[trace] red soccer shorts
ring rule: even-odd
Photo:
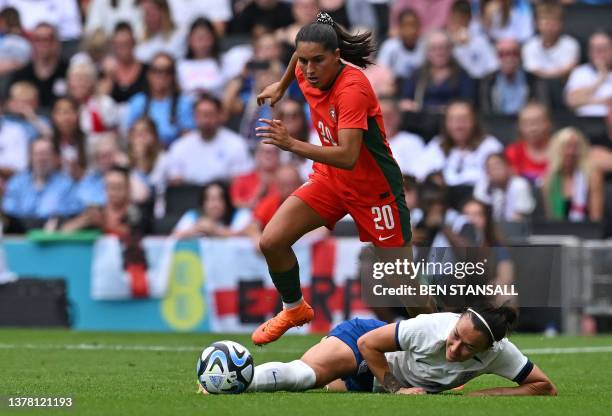
[[[342,199],[341,195],[324,182],[325,178],[320,178],[314,173],[309,180],[292,194],[302,200],[319,214],[326,222],[327,227],[332,230],[337,222],[347,214],[351,215],[357,226],[360,240],[364,242],[370,242],[379,247],[401,247],[407,245],[411,240],[410,221],[410,216],[404,200],[403,193],[390,203],[386,202],[380,205],[371,205],[349,204]]]

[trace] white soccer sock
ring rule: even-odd
[[[247,391],[259,391],[263,392],[284,391],[302,391],[310,389],[315,385],[316,377],[314,370],[309,366],[299,359],[288,363],[276,362],[270,362],[255,366],[253,379]]]

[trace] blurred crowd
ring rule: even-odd
[[[380,99],[389,144],[403,172],[406,200],[411,210],[415,243],[439,245],[451,241],[467,221],[476,228],[478,242],[496,245],[491,223],[526,221],[534,217],[571,222],[601,221],[605,218],[606,180],[612,173],[612,18],[608,0],[587,0],[593,16],[608,12],[607,27],[589,27],[583,38],[572,37],[564,23],[574,1],[526,0],[71,0],[0,0],[0,213],[6,233],[22,233],[34,228],[69,232],[92,228],[121,235],[171,234],[180,238],[244,235],[256,238],[284,199],[307,179],[312,163],[259,142],[254,134],[260,117],[280,118],[294,138],[320,144],[301,93],[295,84],[275,107],[257,106],[256,95],[265,86],[280,79],[292,54],[296,32],[323,10],[351,31],[372,30],[377,42],[376,64],[365,71]],[[508,142],[486,130],[481,118],[495,114],[516,120],[516,135]],[[556,117],[569,115],[599,121],[602,129],[586,132],[573,125],[557,128]],[[424,113],[438,120],[433,134],[427,135],[414,120]]]

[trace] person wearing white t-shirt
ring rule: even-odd
[[[528,180],[517,175],[513,175],[507,160],[503,153],[490,154],[486,161],[486,171],[487,175],[477,182],[474,191],[474,198],[492,207],[494,221],[520,221],[525,219],[532,213],[535,208],[535,200]]]
[[[574,109],[577,115],[581,116],[604,117],[607,112],[606,103],[612,101],[612,39],[608,33],[601,31],[597,31],[590,36],[589,43],[589,63],[578,66],[571,73],[565,88],[565,93],[567,104]]]
[[[0,10],[9,7],[15,8],[18,12],[23,29],[27,32],[31,32],[42,23],[49,24],[57,28],[59,36],[61,41],[76,40],[80,38],[82,33],[82,26],[78,0],[0,0]]]
[[[221,35],[225,32],[226,26],[232,17],[231,0],[168,0],[174,23],[182,32],[186,31],[196,18],[203,17],[211,21],[218,34]]]
[[[579,61],[580,47],[576,39],[563,33],[563,10],[562,5],[556,2],[547,1],[537,4],[536,9],[536,22],[539,34],[527,41],[522,49],[522,56],[525,69],[539,78],[546,79],[566,78]]]
[[[431,140],[419,158],[419,165],[417,169],[417,179],[422,180],[429,174],[436,171],[442,171],[445,181],[449,186],[462,185],[474,185],[484,174],[485,160],[491,153],[498,153],[503,150],[503,146],[495,137],[485,134],[481,128],[472,105],[466,101],[455,101],[447,107],[442,133]]]
[[[387,135],[387,139],[393,155],[398,164],[403,175],[415,175],[418,162],[424,148],[424,143],[421,137],[415,134],[405,131],[399,131],[401,116],[397,101],[391,98],[381,97],[379,102],[383,118],[383,121]]]
[[[288,363],[268,362],[255,367],[253,380],[247,391],[302,391],[326,386],[332,391],[385,392],[400,394],[414,394],[437,393],[459,387],[476,377],[486,374],[494,374],[515,382],[518,386],[508,387],[497,387],[471,391],[467,395],[523,395],[557,395],[557,389],[544,372],[531,362],[506,336],[516,317],[516,312],[511,307],[503,306],[498,308],[488,307],[468,308],[462,313],[444,313],[422,314],[414,318],[390,324],[373,319],[353,319],[339,324],[318,344],[310,348],[300,359]]]
[[[420,18],[414,10],[410,9],[406,9],[399,14],[398,21],[398,35],[387,39],[381,45],[377,58],[377,64],[389,68],[397,78],[409,78],[415,70],[422,66],[425,56],[425,46],[423,41],[419,41],[420,31]]]
[[[453,43],[453,55],[462,68],[473,78],[480,79],[498,69],[499,65],[495,49],[489,40],[484,34],[477,32],[470,32],[469,28],[472,17],[471,6],[469,0],[456,0],[453,4],[447,25],[447,29],[450,37]]]
[[[170,184],[190,183],[195,184],[204,184],[219,179],[226,179],[249,172],[253,167],[253,162],[244,139],[230,130],[222,126],[222,110],[220,101],[214,96],[203,94],[194,105],[194,114],[196,126],[196,130],[187,133],[170,146],[167,159],[167,174]]]

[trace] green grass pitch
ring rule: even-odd
[[[186,415],[246,415],[250,416],[333,415],[464,415],[612,415],[612,353],[609,348],[593,352],[585,352],[582,348],[612,346],[612,336],[587,338],[571,337],[544,338],[537,336],[517,335],[511,338],[522,349],[536,349],[529,357],[549,375],[558,388],[559,397],[465,397],[460,394],[405,396],[381,394],[332,393],[321,390],[304,393],[263,393],[228,396],[205,396],[196,394],[195,365],[200,350],[215,340],[232,339],[248,347],[257,363],[274,360],[288,361],[296,358],[321,338],[314,336],[286,336],[274,344],[261,348],[251,345],[248,336],[212,334],[152,334],[75,332],[56,330],[14,330],[2,329],[0,335],[0,415],[46,414],[97,415]],[[74,407],[69,410],[53,408],[24,410],[7,407],[7,397],[73,397]],[[490,386],[512,384],[493,376],[485,376],[466,384],[465,392]],[[577,347],[575,352],[562,354],[540,349]]]

